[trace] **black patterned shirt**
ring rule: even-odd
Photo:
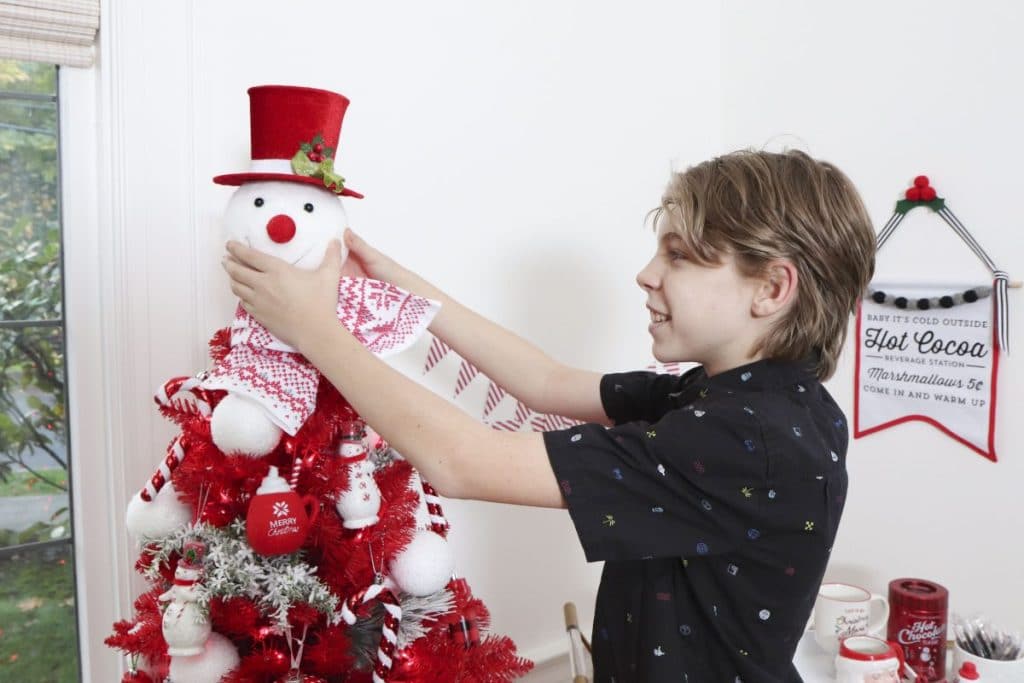
[[[595,683],[637,683],[644,682],[723,683],[800,682],[791,660],[806,624],[831,551],[847,490],[845,459],[848,435],[844,414],[816,378],[812,364],[763,360],[709,377],[699,367],[680,377],[643,372],[605,375],[600,383],[603,406],[616,427],[587,424],[544,434],[547,452],[588,561],[605,561],[596,604],[592,637]]]

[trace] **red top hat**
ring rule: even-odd
[[[272,180],[304,183],[324,187],[342,196],[362,198],[362,194],[343,186],[343,179],[330,172],[344,117],[349,101],[346,97],[333,92],[305,87],[269,85],[252,87],[248,91],[250,102],[251,159],[249,172],[219,175],[212,179],[218,184],[236,186],[249,182]],[[291,162],[301,150],[304,156],[301,166]],[[323,172],[325,164],[329,172]]]

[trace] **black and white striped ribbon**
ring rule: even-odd
[[[1008,296],[1008,287],[1009,277],[1008,273],[996,267],[994,262],[960,221],[947,206],[943,205],[937,212],[943,219],[989,269],[993,276],[996,337],[999,348],[1004,353],[1009,353]],[[895,231],[905,216],[905,212],[896,211],[890,218],[880,231],[876,240],[876,249],[879,250]]]
[[[894,232],[905,216],[905,213],[896,212],[891,216],[889,220],[881,230],[878,235],[876,241],[876,250],[880,250],[884,244]]]

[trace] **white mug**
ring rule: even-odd
[[[820,586],[813,612],[812,625],[815,640],[822,649],[831,654],[836,654],[839,649],[839,641],[850,636],[880,633],[887,623],[889,614],[889,605],[886,598],[859,587],[843,583],[824,583]],[[880,605],[876,618],[872,619],[872,611],[871,607],[874,602]]]
[[[859,635],[841,639],[836,662],[836,683],[901,683],[903,666],[903,649],[898,643],[888,642],[875,637]]]
[[[964,662],[973,662],[979,675],[979,683],[1018,683],[1024,680],[1024,657],[1013,660],[995,660],[983,658],[963,650],[958,644],[954,646],[954,673],[959,671]]]

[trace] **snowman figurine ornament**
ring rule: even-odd
[[[251,164],[248,172],[216,176],[214,183],[238,187],[223,213],[227,237],[310,271],[320,265],[331,239],[340,239],[348,221],[340,197],[363,197],[346,186],[334,169],[334,160],[348,99],[339,94],[319,89],[288,86],[261,86],[250,88]],[[212,440],[223,453],[261,457],[276,449],[283,432],[294,436],[314,410],[320,373],[292,347],[277,338],[239,306],[231,330],[231,351],[208,373],[202,388],[226,390],[227,394],[214,408],[210,420]],[[338,321],[347,327],[368,349],[381,356],[408,348],[422,335],[439,308],[438,304],[377,280],[343,277],[339,283]]]

